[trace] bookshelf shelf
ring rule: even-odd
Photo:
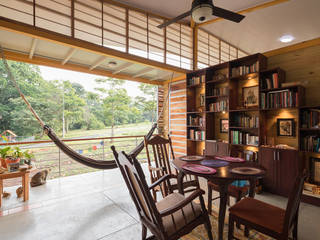
[[[229,112],[246,112],[255,111],[259,111],[259,108],[243,108],[241,109],[230,109]]]
[[[210,99],[221,98],[227,98],[230,96],[228,95],[223,95],[219,96],[206,96],[206,99]]]
[[[236,81],[241,80],[239,81],[244,80],[250,79],[257,78],[259,74],[259,72],[254,72],[252,73],[245,74],[243,75],[233,76],[229,79],[232,81],[233,80],[238,80]]]
[[[300,131],[320,131],[320,128],[300,128]]]
[[[186,127],[193,128],[204,128],[204,126],[196,125],[189,125]]]
[[[259,145],[245,144],[237,144],[231,143],[232,146],[239,146],[243,147],[247,146],[252,147],[259,147]]]
[[[264,92],[275,92],[291,89],[295,89],[303,86],[297,85],[294,86],[283,87],[268,89],[262,89],[259,91]]]
[[[191,139],[187,139],[188,141],[195,142],[204,142],[206,140],[199,140]]]
[[[202,87],[204,84],[205,83],[202,83],[198,84],[188,85],[187,88],[195,88]]]
[[[259,130],[259,128],[253,127],[252,128],[248,127],[243,127],[231,126],[228,128],[233,129],[238,129],[246,131],[253,130]]]

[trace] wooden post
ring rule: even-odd
[[[29,172],[27,171],[22,177],[23,194],[23,199],[24,201],[28,201],[29,199]]]

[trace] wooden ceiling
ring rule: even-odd
[[[319,10],[320,8],[320,0],[225,0],[214,0],[214,5],[230,10],[238,12],[244,10],[253,8],[253,11],[243,13],[247,17],[239,24],[224,20],[220,21],[215,21],[209,24],[200,27],[238,48],[244,51],[252,54],[258,52],[262,53],[297,43],[313,39],[320,37],[320,28],[318,27],[320,20]],[[171,18],[189,10],[193,0],[178,0],[180,1],[164,0],[159,1],[157,0],[121,0],[121,2],[152,12]],[[284,34],[292,34],[295,38],[293,42],[285,44],[280,42],[279,39]],[[186,18],[185,21],[191,21]],[[262,7],[254,8],[261,5]]]

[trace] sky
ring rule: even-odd
[[[41,73],[42,77],[46,80],[68,80],[71,82],[75,82],[81,84],[87,91],[91,91],[95,92],[94,88],[99,87],[101,87],[101,85],[95,83],[94,79],[99,78],[103,78],[103,76],[101,76],[72,71],[49,67],[43,66],[39,66]],[[127,90],[129,96],[133,97],[145,95],[143,93],[138,89],[139,83],[131,81],[125,81],[125,83],[123,87]]]

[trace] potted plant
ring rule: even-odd
[[[11,148],[10,146],[8,147],[0,148],[0,158],[1,156],[0,161],[1,159],[0,163],[0,167],[1,166],[5,168],[7,168],[6,158],[7,158],[8,153]]]
[[[31,161],[34,157],[34,155],[31,151],[27,150],[23,152],[23,157],[24,163],[25,163],[30,166],[31,166]]]
[[[10,172],[17,171],[19,168],[19,164],[20,160],[23,156],[23,153],[19,147],[13,147],[15,148],[10,148],[7,152],[6,162],[8,167],[8,169]]]

